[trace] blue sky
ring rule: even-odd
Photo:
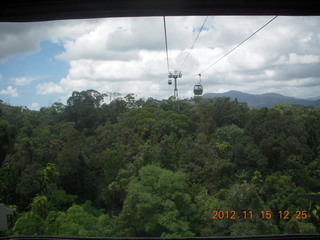
[[[150,18],[113,18],[103,19],[54,21],[30,23],[0,23],[0,99],[12,105],[24,106],[35,110],[59,101],[65,103],[72,92],[93,89],[104,93],[119,92],[124,96],[129,93],[134,93],[139,97],[167,98],[173,94],[172,86],[167,85],[167,67],[164,40],[163,20],[160,16]],[[234,90],[257,94],[273,92],[295,97],[308,98],[320,96],[320,17],[288,17],[280,16],[218,64],[202,73],[202,82],[205,92],[222,92]],[[193,97],[192,88],[198,81],[198,74],[249,36],[272,18],[272,16],[231,16],[209,17],[192,50],[190,49],[206,17],[168,17],[166,21],[167,25],[170,71],[180,67],[185,58],[189,54],[187,60],[181,69],[183,77],[178,81],[180,98]]]
[[[5,90],[11,87],[17,90],[17,97],[4,94],[0,97],[6,102],[8,102],[12,105],[24,106],[31,107],[32,103],[36,103],[34,107],[37,108],[37,104],[44,106],[45,105],[51,105],[62,94],[55,94],[51,95],[43,94],[39,94],[36,87],[37,86],[42,83],[51,82],[57,82],[68,73],[69,66],[68,62],[56,58],[55,56],[64,51],[64,47],[59,44],[48,41],[42,41],[40,44],[40,50],[32,54],[19,54],[0,64],[1,82],[1,89]]]

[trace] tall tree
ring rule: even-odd
[[[154,236],[163,237],[179,237],[194,236],[191,230],[195,206],[190,195],[188,193],[188,187],[186,184],[185,177],[182,173],[169,171],[153,165],[149,165],[142,168],[139,172],[139,176],[132,179],[128,187],[128,194],[125,200],[124,206],[120,216],[120,226],[123,230],[121,235],[130,236],[146,236],[150,237]]]

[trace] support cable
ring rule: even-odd
[[[164,26],[165,43],[166,51],[167,65],[168,73],[168,75],[170,71],[169,68],[169,63],[168,48],[167,33],[166,27],[166,23],[165,16],[163,16]]]
[[[206,17],[198,33],[198,34],[195,39],[191,47],[190,46],[190,51],[189,49],[188,53],[185,58],[183,62],[179,68],[177,68],[181,70],[190,54],[191,50],[194,48],[195,44],[197,41],[199,36],[202,31],[205,24],[208,18],[208,16],[206,16]]]
[[[278,17],[278,15],[274,17],[270,20],[257,30],[244,40],[235,47],[228,52],[223,56],[216,61],[212,64],[210,65],[202,71],[201,70],[200,74],[206,71],[215,65],[219,62],[226,57],[236,49],[246,42],[248,40],[257,33],[269,24]]]

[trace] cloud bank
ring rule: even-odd
[[[206,17],[167,17],[167,25],[170,71],[181,67],[183,77],[179,81],[179,96],[184,97],[193,97],[192,86],[198,82],[198,74],[201,73],[204,92],[222,92],[232,90],[236,90],[253,93],[275,92],[297,97],[318,97],[320,89],[320,17],[279,17],[225,58],[211,68],[207,68],[272,18],[268,16],[253,17],[245,16],[211,17],[210,15],[193,49],[190,48],[203,22]],[[158,17],[148,18],[115,18],[103,19],[20,24],[0,24],[0,50],[5,49],[0,56],[0,60],[6,61],[16,54],[30,54],[39,50],[39,42],[48,40],[64,46],[64,51],[54,57],[59,60],[68,62],[69,68],[68,73],[63,77],[54,81],[50,81],[36,85],[36,93],[40,95],[47,95],[58,94],[66,96],[75,90],[95,89],[101,92],[135,93],[140,97],[166,98],[173,94],[173,88],[167,85],[167,66],[164,41],[163,19]],[[15,85],[20,86],[27,83],[29,79],[13,79]],[[15,95],[15,91],[12,87],[1,92],[11,92],[11,96]],[[24,44],[18,44],[19,39],[25,39]],[[187,61],[182,65],[188,53]]]

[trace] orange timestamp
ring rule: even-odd
[[[308,217],[307,211],[299,211],[301,210],[293,211],[286,211],[288,210],[275,212],[269,211],[259,211],[261,212],[249,210],[251,211],[249,211],[243,210],[245,211],[237,211],[229,210],[225,211],[219,210],[212,211],[212,219],[218,220],[225,219],[254,219],[252,218],[269,219],[275,218],[284,219],[290,219],[293,217],[296,219],[307,219]]]

